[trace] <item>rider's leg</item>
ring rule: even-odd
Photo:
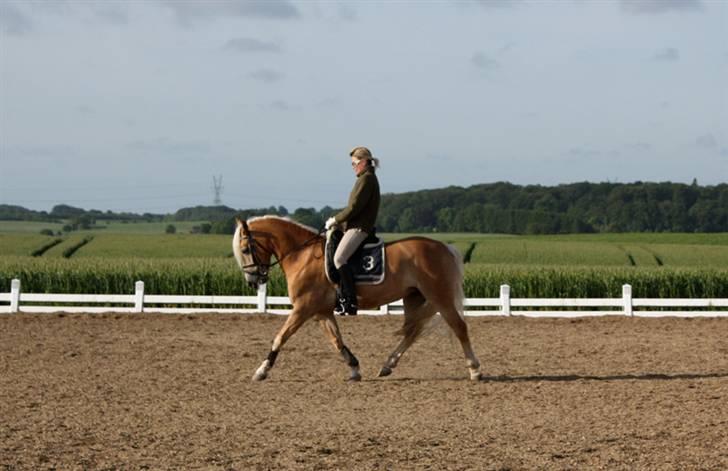
[[[335,312],[338,314],[347,314],[355,315],[357,310],[357,303],[356,292],[352,269],[347,263],[349,259],[366,239],[368,234],[360,229],[353,228],[347,230],[344,234],[334,256],[334,263],[339,273],[341,279],[339,285],[341,293]]]

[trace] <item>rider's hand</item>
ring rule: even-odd
[[[328,230],[332,227],[336,225],[337,223],[334,217],[330,217],[326,222],[325,225],[325,229]]]

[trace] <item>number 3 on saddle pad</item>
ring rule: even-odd
[[[385,277],[385,256],[384,243],[382,239],[374,235],[370,235],[351,257],[348,263],[353,269],[354,279],[357,284],[378,284],[384,281]],[[342,231],[338,230],[334,230],[327,238],[325,251],[326,255],[325,269],[327,278],[334,284],[338,284],[339,280],[339,276],[334,264],[334,255],[343,235]]]

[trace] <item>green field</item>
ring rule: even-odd
[[[499,285],[511,284],[513,296],[548,297],[620,297],[622,284],[631,283],[636,297],[728,297],[728,234],[616,234],[529,236],[435,233],[426,236],[455,245],[466,258],[465,292],[468,297],[497,297]],[[116,224],[107,230],[82,231],[53,237],[39,235],[36,230],[23,232],[19,223],[9,231],[0,231],[0,291],[8,290],[11,278],[18,277],[27,292],[91,293],[131,293],[135,280],[144,280],[148,292],[170,294],[251,294],[231,254],[231,235],[163,234],[163,224]],[[280,271],[273,271],[268,291],[274,295],[286,295],[285,280]],[[30,257],[32,253],[58,239],[63,239],[38,257]],[[391,241],[419,234],[382,234],[386,241]],[[68,250],[90,236],[94,237],[67,258]],[[130,226],[130,231],[116,230],[120,226]]]
[[[469,264],[601,267],[683,267],[687,268],[728,267],[728,234],[648,234],[625,234],[561,236],[497,236],[474,234],[433,234],[428,236],[455,245]],[[148,232],[132,233],[93,231],[80,231],[61,236],[62,242],[46,251],[42,257],[49,258],[62,257],[65,250],[91,235],[93,239],[73,254],[73,258],[227,258],[231,256],[231,235],[165,234]],[[0,233],[0,256],[30,255],[39,248],[58,238],[31,233]],[[411,236],[402,234],[383,234],[385,240],[392,241]]]
[[[146,293],[158,294],[233,295],[252,294],[234,261],[229,258],[130,259],[114,258],[84,258],[4,257],[0,259],[0,290],[7,291],[13,278],[20,278],[24,292],[123,294],[133,292],[135,280],[144,280]],[[728,298],[728,269],[661,268],[613,267],[606,268],[517,265],[501,265],[467,264],[464,285],[466,297],[498,297],[500,284],[510,284],[513,297],[620,297],[623,283],[633,284],[634,297],[711,297]],[[287,296],[285,278],[277,267],[270,275],[269,295]]]

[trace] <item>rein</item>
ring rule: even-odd
[[[276,255],[276,254],[260,245],[259,242],[254,239],[252,231],[250,231],[246,221],[242,221],[243,230],[243,234],[249,241],[249,249],[254,263],[242,266],[243,269],[253,267],[255,267],[259,275],[266,277],[270,268],[281,263],[286,258],[290,255],[305,248],[320,237],[325,231],[324,227],[320,228],[316,234],[291,250],[279,258],[274,263],[266,264],[262,263],[259,258],[256,249],[261,249],[267,252],[271,255]]]

